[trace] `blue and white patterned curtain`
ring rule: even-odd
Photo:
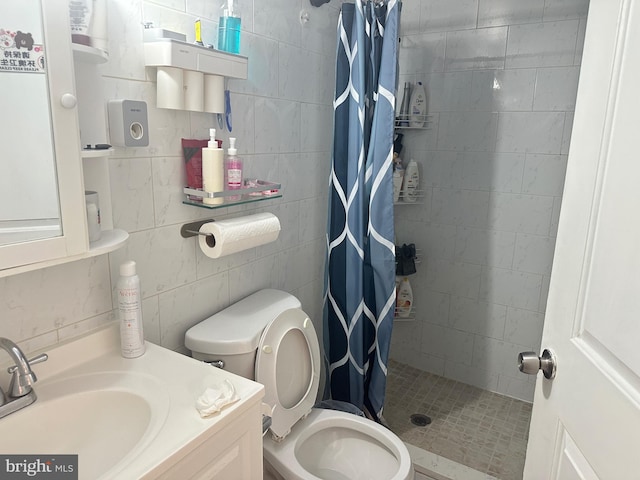
[[[384,404],[388,356],[395,303],[395,263],[392,176],[393,137],[400,12],[401,3],[397,0],[379,1],[356,0],[356,4],[343,4],[339,18],[335,100],[334,105],[334,140],[329,199],[329,216],[327,232],[327,255],[325,271],[324,342],[328,374],[327,385],[330,398],[349,402],[366,410],[379,420]]]

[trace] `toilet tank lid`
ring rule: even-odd
[[[257,349],[262,332],[267,325],[282,312],[288,309],[301,307],[300,301],[292,295],[283,291],[272,289],[265,289],[256,292],[206,319],[192,327],[185,334],[185,346],[193,352],[215,355],[228,355],[249,353]]]

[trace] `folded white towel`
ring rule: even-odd
[[[218,412],[225,406],[233,403],[239,400],[240,398],[236,393],[234,387],[230,381],[226,379],[221,384],[206,388],[203,394],[196,400],[196,407],[203,419]]]

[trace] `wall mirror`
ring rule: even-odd
[[[0,109],[5,120],[0,131],[0,143],[3,147],[0,162],[0,245],[4,245],[58,236],[62,234],[56,174],[55,154],[52,135],[49,90],[45,57],[43,23],[39,0],[24,0],[0,4],[0,85],[3,91],[0,97]]]
[[[18,2],[0,2],[0,110],[4,119],[0,131],[0,271],[0,276],[6,275],[6,269],[22,265],[79,254],[87,250],[86,227],[78,121],[76,108],[72,53],[70,45],[69,8],[66,0],[22,0]]]

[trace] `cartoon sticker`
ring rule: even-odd
[[[0,28],[0,71],[4,71],[26,73],[45,73],[46,71],[44,48],[42,44],[36,44],[31,33]]]

